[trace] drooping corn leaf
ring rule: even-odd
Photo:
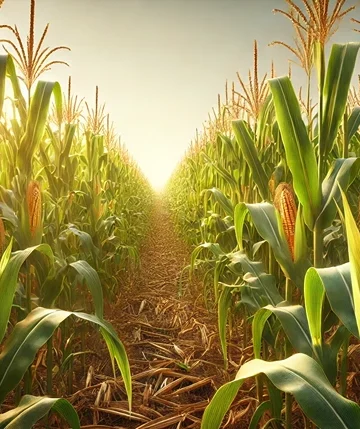
[[[344,191],[349,187],[356,177],[360,166],[360,158],[341,158],[335,160],[328,172],[328,173],[322,184],[322,205],[321,212],[317,220],[317,223],[322,230],[330,226],[334,219],[336,214],[336,203],[339,203],[341,196],[339,186],[339,184]]]
[[[262,262],[251,261],[244,252],[239,251],[226,255],[231,263],[228,266],[229,269],[239,276],[243,276],[243,279],[246,283],[253,291],[257,295],[260,306],[265,306],[269,304],[275,306],[283,300],[276,286],[276,281],[275,277],[265,272]]]
[[[359,338],[359,333],[356,321],[350,269],[350,264],[347,263],[339,266],[324,268],[312,268],[308,270],[305,279],[305,300],[307,313],[310,326],[310,331],[314,332],[313,337],[317,344],[321,336],[321,310],[323,299],[323,291],[325,291],[332,310],[351,333]]]
[[[249,204],[241,203],[236,208],[235,222],[235,227],[238,240],[242,240],[242,230],[245,217],[245,207],[249,212],[256,228],[261,237],[269,243],[274,253],[276,259],[282,268],[286,276],[292,279],[300,288],[302,285],[295,267],[290,251],[289,246],[284,235],[281,223],[274,207],[272,204],[264,202],[264,203]]]
[[[195,248],[192,253],[191,256],[191,268],[193,271],[195,264],[195,263],[198,257],[203,250],[207,250],[211,252],[216,258],[219,258],[225,256],[225,254],[218,243],[203,243]]]
[[[70,424],[72,429],[80,429],[80,423],[78,415],[72,405],[65,399],[42,397],[37,397],[29,395],[25,395],[21,400],[17,407],[0,415],[0,429],[8,429],[31,428],[37,422],[52,410],[58,413],[65,420]]]
[[[69,264],[85,281],[88,288],[92,296],[94,304],[96,316],[103,320],[103,292],[99,276],[97,272],[90,266],[88,262],[83,260],[79,260]]]
[[[202,190],[201,195],[204,195],[204,197],[208,197],[208,194],[211,194],[214,198],[216,202],[218,202],[221,207],[225,212],[229,216],[233,217],[234,213],[234,208],[232,203],[230,199],[225,196],[219,189],[215,188],[211,188],[211,189]]]
[[[360,247],[360,234],[353,216],[348,202],[344,192],[341,190],[344,209],[346,231],[346,235],[348,244],[348,251],[349,255],[350,267],[352,290],[352,295],[354,304],[355,316],[357,324],[358,332],[360,332],[360,261],[359,257]]]
[[[320,429],[355,429],[360,419],[360,407],[355,403],[344,398],[332,387],[318,363],[307,355],[298,353],[284,360],[269,362],[256,359],[246,363],[239,370],[234,381],[225,384],[218,390],[205,411],[202,420],[201,429],[218,429],[225,415],[238,392],[244,380],[262,373],[266,375],[277,388],[287,393],[291,393],[308,418],[312,420]]]
[[[281,305],[281,304],[276,307],[269,305],[259,310],[255,315],[253,322],[253,334],[254,354],[256,358],[260,357],[261,344],[264,326],[269,316],[273,313],[280,321],[283,329],[287,337],[296,351],[302,353],[312,356],[313,353],[309,328],[304,309],[301,305]]]
[[[27,369],[34,359],[38,350],[53,334],[56,328],[67,318],[72,315],[83,320],[93,323],[100,327],[100,331],[108,346],[111,358],[116,361],[123,378],[125,387],[131,408],[131,377],[129,364],[125,349],[111,325],[95,316],[90,314],[53,309],[47,309],[39,307],[34,310],[23,320],[15,325],[15,327],[6,341],[0,356],[0,403],[4,400],[5,396],[19,383]]]
[[[19,251],[13,253],[0,276],[0,294],[1,298],[0,303],[0,342],[1,342],[5,334],[9,318],[15,292],[17,284],[19,271],[22,265],[31,254],[36,251],[41,253],[48,257],[51,266],[54,258],[51,248],[46,244],[42,244],[37,246],[32,247]]]
[[[254,142],[249,132],[247,123],[242,120],[237,120],[232,122],[232,126],[235,136],[247,163],[248,164],[252,174],[252,177],[259,190],[261,196],[265,201],[269,195],[268,178],[258,157]]]

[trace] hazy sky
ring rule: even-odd
[[[273,58],[278,74],[287,72],[289,52],[279,47],[267,47],[268,43],[275,39],[280,39],[291,43],[292,27],[284,17],[272,13],[273,8],[287,8],[283,0],[37,0],[37,36],[42,31],[46,23],[50,23],[46,46],[68,45],[72,50],[56,57],[66,60],[72,67],[57,66],[41,78],[59,81],[65,90],[68,76],[72,76],[74,92],[92,104],[96,85],[100,87],[100,101],[105,103],[118,132],[143,171],[155,187],[163,185],[182,156],[194,135],[196,127],[200,128],[211,108],[216,105],[217,93],[223,93],[226,78],[230,81],[236,79],[236,71],[245,74],[252,65],[253,39],[258,39],[260,65],[262,73],[268,72]],[[29,0],[6,0],[0,12],[0,23],[17,24],[22,34],[27,34]],[[360,40],[360,34],[352,31],[353,25],[346,18],[334,40],[341,42]],[[299,82],[302,73],[294,69],[294,78]],[[348,3],[360,5],[360,0],[355,0]],[[353,16],[360,18],[360,8]],[[8,33],[2,29],[2,38]]]

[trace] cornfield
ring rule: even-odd
[[[294,88],[290,75],[278,77],[273,63],[267,75],[259,76],[258,43],[253,44],[254,63],[247,80],[237,72],[237,82],[226,83],[224,97],[218,96],[218,104],[173,173],[162,197],[177,233],[190,251],[183,270],[176,276],[176,304],[186,299],[194,278],[200,279],[200,300],[208,314],[216,314],[218,347],[222,358],[221,369],[213,362],[214,373],[196,381],[195,370],[211,347],[204,328],[192,314],[192,325],[201,325],[201,338],[207,349],[195,358],[173,343],[177,359],[169,360],[166,336],[181,318],[180,309],[168,331],[158,328],[154,338],[165,337],[164,343],[151,342],[153,361],[143,352],[134,364],[127,352],[129,340],[122,342],[116,328],[105,319],[109,308],[129,290],[135,295],[134,279],[141,268],[141,248],[150,232],[157,198],[150,184],[116,134],[96,87],[93,106],[73,94],[71,77],[64,92],[59,84],[41,80],[43,73],[53,67],[67,67],[68,63],[54,59],[57,52],[70,50],[65,46],[43,48],[50,25],[46,26],[37,46],[35,42],[35,0],[30,1],[29,34],[24,40],[15,26],[0,25],[5,52],[0,59],[0,428],[31,428],[40,421],[41,427],[68,424],[73,428],[81,428],[74,386],[83,383],[85,390],[90,387],[93,368],[88,366],[93,331],[99,331],[108,350],[113,376],[106,379],[122,386],[113,397],[103,382],[93,407],[93,425],[82,425],[88,428],[112,427],[127,418],[141,429],[180,428],[292,428],[355,429],[360,427],[360,397],[358,389],[360,322],[360,202],[360,77],[355,71],[360,42],[328,45],[344,19],[354,25],[354,39],[358,38],[359,26],[355,7],[347,0],[287,0],[275,11],[293,24],[294,45],[278,40],[269,43],[286,49],[302,70],[305,84],[301,89]],[[142,301],[138,310],[130,309],[131,317],[139,316],[148,305],[156,321],[166,314],[141,290]],[[191,376],[197,393],[198,407],[182,407],[180,396],[191,391]],[[117,418],[111,426],[100,425],[99,412],[106,412],[106,403]],[[140,388],[140,376],[132,373],[139,360],[149,366],[146,381]],[[162,296],[167,279],[165,273],[156,287],[165,309],[170,307]],[[214,395],[203,387],[222,373]],[[149,336],[151,319],[141,320],[139,324]],[[176,410],[167,417],[156,404]],[[170,364],[183,371],[177,380]],[[140,392],[141,404],[134,400],[134,388]],[[128,412],[115,405],[127,400]],[[154,380],[156,371],[169,375]],[[311,97],[317,88],[316,103]]]

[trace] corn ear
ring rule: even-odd
[[[286,238],[293,259],[294,261],[294,255],[295,227],[297,212],[297,210],[294,192],[292,186],[286,183],[282,182],[277,187],[275,191],[274,201],[274,205],[281,215],[282,223]]]
[[[39,183],[36,181],[31,181],[28,186],[27,190],[26,199],[27,206],[29,218],[29,226],[31,238],[34,238],[40,229],[42,222],[42,201],[40,187]]]
[[[270,179],[268,183],[270,191],[272,197],[274,198],[275,194],[275,181],[274,174],[272,174]]]

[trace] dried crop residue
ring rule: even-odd
[[[199,428],[202,414],[214,392],[221,384],[232,379],[242,354],[240,346],[234,345],[229,347],[232,361],[231,371],[225,371],[218,338],[216,310],[208,311],[203,304],[201,282],[188,281],[185,296],[179,297],[179,278],[182,270],[190,261],[190,251],[176,234],[168,211],[162,201],[158,200],[153,210],[149,234],[141,252],[141,268],[117,302],[107,311],[106,318],[113,324],[124,343],[130,360],[133,383],[133,410],[129,412],[121,377],[115,380],[111,376],[111,365],[105,349],[99,353],[105,358],[101,361],[93,359],[93,368],[88,379],[89,386],[75,393],[71,399],[80,414],[83,427],[94,428],[108,427],[148,429],[175,428]],[[246,399],[239,398],[236,412],[231,412],[224,427],[231,428],[248,427],[248,417],[256,405],[254,398],[246,394]],[[99,342],[97,347],[104,348],[103,344]]]

